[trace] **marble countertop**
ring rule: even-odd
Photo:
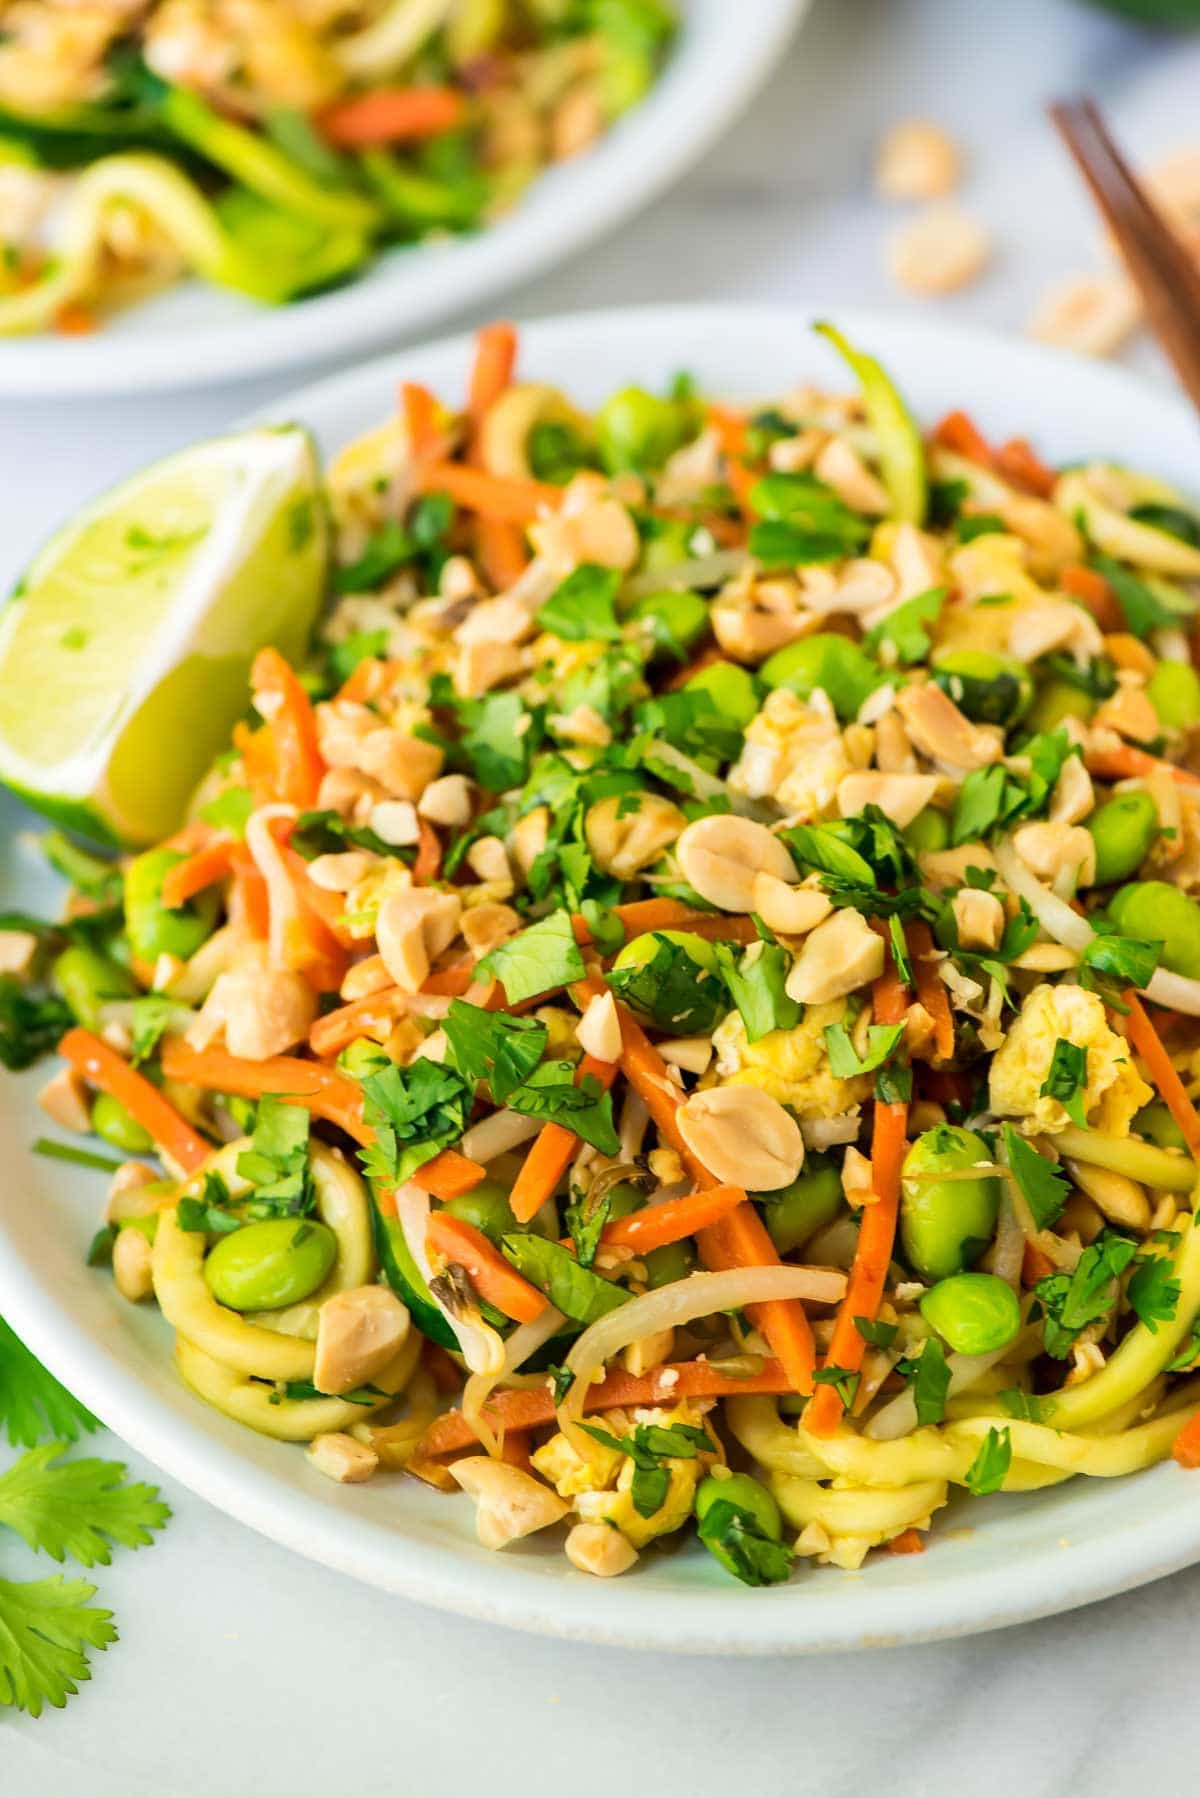
[[[376,1792],[438,1793],[476,1767],[498,1798],[534,1789],[586,1798],[638,1780],[659,1798],[778,1785],[831,1798],[884,1790],[893,1798],[983,1792],[1003,1783],[1030,1798],[1181,1790],[1194,1775],[1200,1716],[1184,1695],[1200,1569],[1073,1615],[962,1642],[809,1660],[689,1662],[522,1637],[396,1601],[290,1556],[164,1481],[176,1517],[151,1555],[120,1554],[97,1578],[122,1634],[68,1710],[35,1721],[0,1711],[0,1789],[7,1798],[279,1798],[352,1788],[365,1775]],[[505,299],[503,311],[517,318],[610,303],[721,297],[918,306],[887,288],[880,250],[889,217],[868,195],[870,143],[882,123],[918,112],[941,118],[961,135],[973,158],[965,199],[994,229],[998,252],[986,280],[942,305],[945,318],[1018,330],[1048,280],[1098,263],[1097,230],[1040,110],[1051,95],[1088,88],[1105,97],[1131,150],[1149,157],[1194,138],[1200,46],[1148,34],[1064,0],[820,0],[794,51],[736,129],[673,193],[601,246]],[[208,433],[296,384],[282,381],[110,402],[4,404],[0,475],[0,589],[44,533],[92,491],[175,445]],[[1156,351],[1139,344],[1129,354],[1153,378],[1166,378]],[[126,1452],[101,1435],[100,1453]],[[756,0],[741,0],[749,30]]]

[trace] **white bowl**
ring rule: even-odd
[[[481,233],[390,250],[346,288],[279,308],[265,308],[230,292],[190,280],[125,311],[94,336],[71,338],[50,334],[0,340],[0,394],[31,396],[136,393],[267,374],[277,369],[326,360],[411,335],[417,328],[443,322],[579,250],[663,191],[722,133],[777,65],[812,0],[754,0],[749,12],[720,0],[684,0],[682,30],[661,78],[651,93],[587,154],[546,171],[511,213]]]
[[[1200,1558],[1200,1478],[1170,1463],[1129,1479],[1079,1481],[1037,1494],[957,1502],[939,1515],[924,1556],[873,1558],[857,1575],[804,1567],[787,1586],[758,1592],[738,1586],[695,1543],[667,1557],[647,1556],[630,1577],[603,1583],[573,1571],[557,1547],[535,1541],[503,1554],[489,1554],[474,1542],[471,1507],[398,1477],[341,1489],[309,1470],[301,1451],[254,1436],[198,1402],[176,1380],[169,1356],[169,1330],[152,1308],[130,1308],[82,1258],[99,1213],[103,1179],[34,1157],[28,1148],[44,1122],[33,1106],[38,1071],[0,1085],[0,1122],[7,1148],[0,1194],[0,1311],[52,1369],[134,1447],[202,1496],[277,1541],[376,1586],[470,1615],[570,1638],[693,1652],[791,1652],[897,1643],[971,1632],[1063,1610],[1145,1582]],[[992,439],[1025,434],[1052,460],[1113,455],[1189,487],[1200,464],[1200,432],[1183,406],[1125,374],[1037,348],[930,324],[837,313],[851,339],[885,359],[924,421],[964,406]],[[807,313],[723,306],[616,311],[560,318],[530,326],[523,333],[522,368],[593,405],[626,381],[657,384],[678,369],[694,370],[706,391],[735,396],[771,396],[806,378],[843,386],[847,374],[810,330]],[[451,398],[462,392],[471,344],[461,337],[374,363],[297,394],[274,415],[304,420],[329,452],[382,417],[401,375],[419,378]],[[0,903],[53,903],[53,890],[18,849],[11,856]]]

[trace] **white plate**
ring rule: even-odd
[[[748,10],[721,0],[683,0],[683,30],[660,80],[647,98],[583,157],[547,170],[511,214],[479,234],[390,250],[346,288],[273,310],[200,282],[186,282],[120,314],[96,336],[0,339],[0,394],[34,396],[143,392],[268,374],[273,370],[345,356],[444,321],[579,250],[663,191],[722,133],[778,63],[812,0],[753,0]]]
[[[921,1557],[874,1557],[858,1575],[804,1568],[788,1586],[757,1592],[734,1585],[698,1545],[666,1557],[647,1556],[631,1576],[607,1584],[573,1572],[558,1548],[535,1541],[501,1555],[485,1553],[473,1540],[471,1507],[396,1477],[340,1489],[309,1470],[301,1451],[256,1437],[199,1404],[176,1381],[167,1352],[169,1332],[152,1308],[134,1309],[115,1296],[110,1279],[84,1268],[83,1252],[98,1218],[103,1181],[34,1157],[36,1073],[0,1084],[6,1179],[0,1184],[0,1310],[53,1370],[138,1450],[207,1499],[281,1543],[384,1589],[467,1614],[566,1637],[694,1652],[783,1652],[886,1644],[970,1632],[1071,1608],[1200,1560],[1200,1477],[1168,1464],[1126,1480],[1085,1481],[1035,1494],[956,1504],[939,1515],[927,1552]],[[930,324],[837,314],[854,341],[884,357],[925,421],[963,405],[991,438],[1026,434],[1053,460],[1111,454],[1194,489],[1200,434],[1184,407],[1123,373],[1035,348]],[[531,326],[523,334],[522,367],[592,405],[629,380],[656,385],[679,368],[694,370],[707,391],[747,397],[776,395],[798,380],[847,381],[829,350],[809,334],[803,312],[717,307],[632,310],[573,316]],[[462,391],[471,345],[461,337],[372,364],[299,393],[277,410],[312,426],[327,453],[379,420],[401,374],[421,379],[452,399]],[[34,878],[18,850],[2,903],[37,900]]]

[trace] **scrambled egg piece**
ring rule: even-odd
[[[851,768],[834,710],[823,693],[815,693],[807,703],[789,690],[781,688],[772,692],[747,728],[741,756],[729,775],[730,789],[756,799],[769,798],[784,812],[803,822],[834,814],[838,784]]]
[[[794,1029],[773,1031],[753,1043],[747,1042],[744,1023],[738,1011],[730,1014],[714,1031],[715,1070],[720,1084],[754,1084],[794,1111],[801,1120],[822,1120],[847,1111],[871,1096],[874,1081],[869,1074],[840,1080],[830,1072],[823,1034],[825,1027],[841,1022],[846,1009],[843,999],[807,1006],[802,1021]]]
[[[945,607],[933,631],[936,649],[970,649],[1006,655],[1014,622],[1022,611],[1045,604],[1047,596],[1027,572],[1025,546],[1017,536],[989,532],[952,552],[947,565],[956,587],[956,600]],[[1004,604],[978,602],[995,600],[998,595],[1009,596]]]
[[[691,1515],[696,1488],[715,1457],[709,1452],[689,1459],[663,1458],[670,1477],[667,1493],[660,1507],[650,1517],[643,1517],[633,1505],[632,1488],[636,1468],[632,1459],[597,1442],[585,1461],[561,1433],[534,1452],[530,1460],[536,1471],[551,1482],[562,1497],[573,1500],[580,1519],[589,1522],[607,1522],[617,1528],[639,1550],[654,1538],[680,1529]],[[703,1426],[704,1416],[697,1407],[684,1403],[672,1409],[638,1409],[633,1415],[634,1428],[638,1424]],[[612,1434],[627,1434],[613,1418]]]
[[[1022,1133],[1058,1132],[1071,1122],[1061,1102],[1039,1092],[1047,1077],[1057,1041],[1062,1038],[1086,1050],[1086,1083],[1081,1096],[1088,1125],[1110,1135],[1128,1135],[1132,1116],[1155,1096],[1136,1071],[1127,1043],[1108,1026],[1103,1003],[1098,996],[1070,983],[1038,986],[1027,996],[1021,1011],[993,1059],[989,1079],[990,1107],[997,1115],[1014,1117]]]

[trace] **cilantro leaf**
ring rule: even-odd
[[[489,792],[502,793],[520,785],[527,779],[531,756],[539,746],[543,735],[542,710],[528,710],[518,693],[502,690],[480,698],[456,701],[456,709],[463,728],[460,749],[478,783]]]
[[[248,787],[234,785],[226,788],[200,809],[199,817],[216,828],[228,830],[236,837],[242,838],[246,824],[254,808],[253,795]]]
[[[104,1649],[117,1638],[111,1612],[88,1604],[97,1589],[86,1581],[59,1576],[20,1584],[0,1579],[0,1706],[13,1706],[38,1718],[45,1703],[60,1709],[78,1690],[78,1685],[90,1677],[87,1648]]]
[[[845,505],[829,486],[810,473],[771,473],[756,482],[749,495],[750,506],[761,522],[752,526],[749,551],[769,568],[835,560],[853,554],[867,542],[871,528],[869,520]]]
[[[1163,945],[1122,936],[1102,934],[1092,938],[1083,951],[1080,964],[1080,982],[1086,988],[1099,991],[1111,1001],[1115,991],[1130,987],[1142,990],[1148,985],[1157,967]]]
[[[389,640],[389,630],[382,628],[374,630],[352,632],[340,642],[328,646],[329,665],[337,688],[343,685],[365,659],[380,659],[386,657]]]
[[[501,1245],[504,1255],[523,1277],[545,1294],[553,1306],[575,1322],[588,1324],[628,1301],[631,1295],[627,1290],[581,1266],[570,1252],[554,1241],[524,1233],[504,1235]]]
[[[759,941],[751,944],[739,955],[727,944],[714,944],[714,953],[733,1001],[743,1021],[747,1042],[753,1043],[774,1031],[794,1029],[803,1016],[803,1005],[788,996],[785,988],[792,964],[792,955],[781,945],[774,942]]]
[[[0,1523],[16,1532],[32,1550],[44,1552],[60,1563],[68,1555],[86,1568],[111,1560],[110,1540],[130,1548],[151,1544],[153,1531],[163,1527],[171,1513],[152,1485],[125,1483],[126,1467],[90,1457],[57,1464],[66,1446],[56,1442],[30,1449],[0,1477]]]
[[[859,1372],[835,1365],[828,1365],[814,1369],[812,1378],[815,1385],[828,1384],[834,1388],[840,1398],[844,1408],[849,1409],[856,1395],[860,1382]]]
[[[0,1317],[0,1424],[5,1426],[9,1443],[14,1446],[32,1447],[47,1436],[74,1443],[82,1433],[90,1433],[99,1427],[98,1420],[57,1381],[24,1346]]]
[[[363,1079],[364,1117],[375,1133],[375,1143],[359,1154],[368,1177],[385,1185],[402,1185],[421,1165],[462,1136],[473,1099],[472,1089],[454,1068],[421,1058],[406,1067],[391,1065]]]
[[[1174,1321],[1182,1289],[1180,1282],[1172,1277],[1173,1265],[1169,1256],[1153,1254],[1138,1255],[1133,1264],[1134,1270],[1126,1289],[1126,1295],[1135,1313],[1151,1334],[1156,1334],[1159,1324]]]
[[[306,1214],[312,1210],[314,1202],[308,1163],[309,1114],[302,1106],[289,1105],[269,1094],[259,1101],[250,1149],[239,1153],[236,1170],[256,1188],[246,1207],[249,1216],[257,1218]]]
[[[1058,1101],[1074,1124],[1081,1128],[1087,1128],[1083,1096],[1087,1082],[1087,1050],[1067,1039],[1057,1038],[1046,1077],[1039,1089],[1039,1096],[1046,1096]]]
[[[301,813],[296,820],[289,845],[308,862],[322,855],[342,852],[351,846],[386,856],[396,855],[397,851],[367,827],[354,825],[332,810],[312,810]]]
[[[925,627],[937,621],[948,592],[946,587],[935,587],[916,595],[894,607],[868,631],[863,641],[864,648],[875,656],[883,645],[891,648],[895,663],[906,666],[921,662],[931,649],[932,639]],[[888,662],[887,654],[879,659]]]
[[[1016,1419],[1040,1423],[1044,1420],[1044,1403],[1039,1397],[1020,1388],[1013,1387],[1003,1390],[998,1396],[1007,1414]]]
[[[570,913],[561,908],[497,947],[478,963],[477,974],[490,974],[500,981],[510,1006],[549,992],[585,977],[586,967],[575,937]]]
[[[618,1437],[598,1426],[580,1424],[580,1428],[603,1445],[632,1459],[635,1467],[630,1493],[634,1508],[642,1518],[652,1517],[662,1507],[670,1488],[670,1469],[662,1464],[665,1459],[694,1459],[702,1448],[714,1452],[715,1446],[706,1429],[680,1424],[668,1425],[638,1424],[631,1435]]]
[[[650,959],[639,964],[611,969],[604,978],[615,994],[635,1012],[670,1034],[710,1033],[729,1005],[722,981],[698,964],[686,947],[662,932],[651,933],[654,946]]]
[[[389,519],[372,532],[357,560],[334,571],[333,586],[336,594],[341,595],[373,591],[398,570],[416,557],[419,547],[415,540],[397,519]]]
[[[39,995],[23,986],[13,975],[0,975],[0,1064],[11,1071],[20,1071],[31,1066],[54,1049],[62,1036],[72,1025],[74,1018],[66,1002],[54,994]]]
[[[1119,562],[1106,555],[1095,553],[1090,558],[1092,567],[1102,574],[1110,586],[1132,634],[1144,640],[1155,629],[1177,627],[1182,617],[1190,617],[1195,608],[1182,590],[1165,581],[1140,578]]]
[[[1058,1272],[1037,1281],[1034,1292],[1043,1314],[1043,1336],[1046,1352],[1057,1359],[1067,1359],[1080,1333],[1089,1325],[1107,1318],[1117,1297],[1118,1281],[1136,1253],[1136,1244],[1130,1239],[1106,1229],[1083,1253],[1073,1273]]]
[[[616,1155],[620,1145],[612,1114],[612,1098],[592,1073],[577,1080],[575,1063],[563,1060],[540,1064],[524,1083],[510,1092],[507,1101],[510,1108],[523,1114],[559,1123],[607,1156]]]
[[[698,1526],[699,1537],[734,1576],[752,1588],[784,1582],[790,1577],[794,1561],[793,1552],[786,1545],[767,1536],[746,1509],[719,1497],[708,1508]]]
[[[943,1420],[950,1379],[950,1373],[940,1341],[934,1337],[928,1337],[919,1356],[896,1363],[896,1369],[908,1382],[912,1391],[919,1425],[937,1423]]]
[[[1001,1136],[1009,1168],[1029,1208],[1035,1226],[1039,1231],[1052,1225],[1060,1216],[1070,1191],[1066,1177],[1059,1169],[1040,1154],[1017,1132],[1011,1123],[1005,1122],[1001,1128]]]
[[[187,1011],[166,995],[152,992],[136,998],[132,1004],[131,1027],[131,1059],[134,1066],[138,1066],[153,1054],[163,1036],[181,1015],[187,1020]]]
[[[973,1496],[984,1496],[1000,1489],[1008,1473],[1012,1458],[1011,1432],[1009,1428],[998,1429],[992,1426],[988,1431],[966,1475],[965,1484]]]
[[[888,1026],[868,1025],[868,1046],[866,1054],[861,1057],[857,1054],[845,1026],[841,1024],[827,1026],[823,1033],[831,1072],[840,1080],[874,1072],[887,1061],[904,1035],[904,1023]]]
[[[863,1316],[855,1316],[853,1320],[855,1327],[865,1343],[877,1349],[885,1350],[893,1344],[898,1333],[898,1326]]]
[[[590,1196],[581,1202],[569,1204],[565,1209],[564,1217],[580,1266],[590,1269],[594,1263],[601,1235],[611,1213],[611,1198],[604,1194],[594,1202]]]
[[[620,571],[585,562],[576,567],[558,586],[538,611],[537,622],[540,628],[570,642],[591,641],[618,641],[621,635],[621,628],[616,616],[615,603],[621,582]]]
[[[469,1084],[486,1083],[495,1105],[504,1105],[512,1091],[523,1084],[538,1066],[548,1039],[547,1026],[536,1019],[490,1012],[459,999],[453,999],[443,1025],[453,1065]]]

